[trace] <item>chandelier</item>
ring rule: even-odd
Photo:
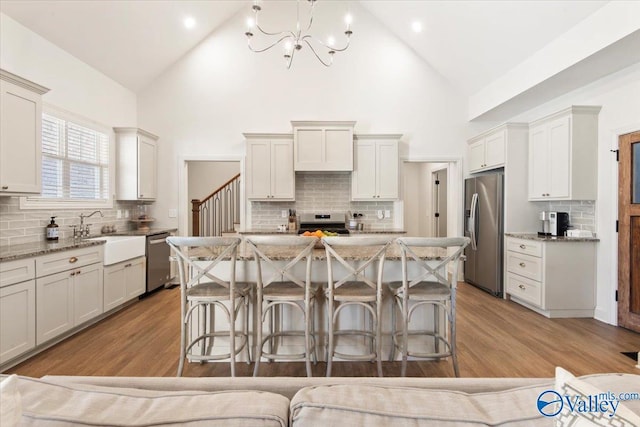
[[[254,52],[259,53],[266,51],[282,43],[285,62],[288,70],[290,68],[294,57],[295,53],[303,48],[303,45],[307,45],[314,55],[324,66],[328,67],[332,65],[335,52],[345,51],[349,46],[351,34],[352,36],[351,26],[352,18],[350,14],[345,15],[345,20],[346,28],[344,32],[346,36],[346,43],[341,47],[337,47],[335,39],[330,37],[324,42],[310,34],[310,32],[313,22],[313,13],[316,0],[306,0],[309,6],[308,15],[308,22],[301,23],[300,12],[300,6],[301,0],[297,0],[297,15],[296,28],[292,31],[270,32],[263,29],[259,23],[259,16],[262,9],[258,0],[254,0],[252,7],[253,17],[248,18],[247,23],[248,29],[245,33],[249,49]],[[263,35],[275,41],[265,47],[255,48],[252,44],[253,36],[256,29]]]

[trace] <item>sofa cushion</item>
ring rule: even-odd
[[[17,383],[22,402],[22,417],[20,425],[33,426],[89,425],[96,426],[161,426],[170,425],[205,426],[286,426],[288,421],[289,400],[283,396],[273,393],[250,391],[209,392],[187,391],[157,391],[72,384],[60,385],[32,378],[20,377]]]
[[[307,426],[314,425],[364,425],[368,426],[413,425],[473,426],[484,425],[519,426],[553,426],[554,421],[541,415],[537,410],[536,399],[541,392],[553,386],[548,384],[517,388],[503,391],[471,394],[456,391],[393,387],[342,385],[308,387],[299,391],[291,401],[291,425]]]
[[[1,377],[0,382],[0,426],[14,426],[18,424],[22,414],[20,395],[17,388],[17,383],[18,379],[17,375],[10,375],[12,376]]]
[[[575,426],[575,427],[602,426],[636,427],[640,425],[640,380],[640,376],[628,374],[603,374],[591,375],[577,378],[559,366],[556,370],[556,379],[555,390],[557,394],[554,405],[551,409],[555,415],[556,427]],[[635,399],[625,400],[631,397]]]

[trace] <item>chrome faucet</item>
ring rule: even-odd
[[[90,230],[89,226],[92,224],[84,224],[84,219],[92,216],[96,214],[97,213],[99,213],[101,217],[104,217],[103,213],[99,210],[97,210],[88,215],[80,214],[80,223],[79,232],[78,230],[79,236],[77,237],[88,237],[90,234]],[[76,237],[75,232],[75,228],[74,231],[74,238]]]

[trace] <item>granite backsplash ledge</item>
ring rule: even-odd
[[[45,228],[49,223],[52,216],[56,216],[55,220],[59,227],[59,239],[69,239],[73,237],[73,231],[71,225],[79,225],[81,213],[87,215],[96,210],[100,210],[105,217],[96,214],[84,222],[91,225],[91,234],[99,234],[103,225],[114,225],[118,231],[131,230],[130,218],[137,214],[139,202],[114,202],[114,206],[108,209],[57,209],[53,210],[43,209],[20,209],[20,197],[0,197],[0,246],[9,246],[46,241]],[[119,209],[123,218],[116,218]]]

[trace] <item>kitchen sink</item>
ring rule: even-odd
[[[103,261],[104,265],[110,265],[130,259],[145,255],[146,245],[146,240],[145,236],[101,236],[92,238],[84,239],[95,241],[102,240],[106,241],[104,248],[104,257]]]

